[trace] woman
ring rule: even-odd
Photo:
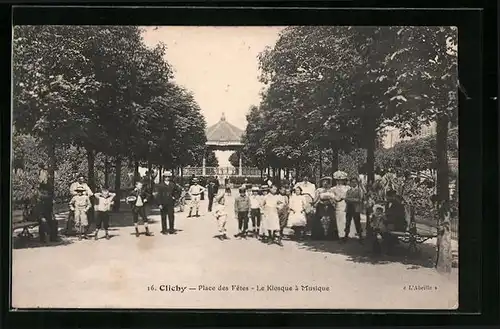
[[[295,233],[295,237],[301,239],[305,236],[306,216],[306,200],[302,192],[302,190],[298,185],[295,189],[295,193],[290,196],[289,207],[290,212],[289,215],[287,226],[293,229]]]
[[[337,240],[339,237],[335,219],[335,211],[334,194],[330,184],[331,178],[329,177],[325,177],[321,179],[321,187],[316,190],[315,203],[316,206],[315,219],[312,226],[312,235],[313,239],[330,239]]]
[[[272,185],[271,188],[270,193],[265,196],[263,200],[264,214],[264,226],[267,231],[268,235],[268,243],[271,244],[274,242],[282,246],[280,239],[277,239],[277,234],[280,229],[280,221],[278,213],[278,210],[280,206],[280,197],[277,193],[277,189],[276,185]]]
[[[335,208],[335,215],[337,227],[339,231],[345,230],[346,226],[346,202],[345,200],[347,191],[351,188],[347,184],[347,174],[343,172],[339,171],[334,174],[336,182],[336,186],[332,188],[334,194]]]

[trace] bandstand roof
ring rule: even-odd
[[[241,139],[244,131],[226,121],[224,113],[223,113],[219,122],[214,125],[209,127],[206,131],[207,142],[206,143],[207,146],[225,147],[238,146],[242,146]]]

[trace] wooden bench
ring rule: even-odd
[[[388,231],[387,233],[397,238],[401,242],[409,244],[408,250],[409,248],[410,253],[414,253],[418,252],[418,245],[423,243],[430,239],[438,237],[438,227],[437,222],[420,219],[416,221],[414,210],[412,207],[410,210],[408,228],[405,232],[397,231]]]

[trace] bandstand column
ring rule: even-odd
[[[206,176],[206,154],[205,150],[203,154],[202,165],[202,176]]]
[[[243,175],[242,168],[242,155],[240,151],[239,154],[239,176],[242,176]]]

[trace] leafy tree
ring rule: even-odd
[[[451,270],[451,247],[449,243],[450,229],[448,219],[449,215],[448,206],[449,202],[448,143],[448,131],[450,124],[456,122],[458,110],[457,102],[458,98],[457,92],[459,87],[457,67],[457,27],[447,27],[401,27],[398,32],[407,43],[396,53],[390,56],[390,77],[394,78],[394,83],[387,91],[396,110],[395,122],[404,132],[411,134],[419,131],[420,127],[431,122],[436,122],[436,157],[437,179],[437,195],[439,210],[439,221],[441,225],[441,233],[438,244],[439,254],[438,269],[447,272]]]
[[[247,154],[243,152],[239,151],[235,151],[230,155],[229,160],[230,164],[234,167],[239,167],[239,162],[240,154],[242,157],[242,166],[247,167],[252,166],[253,163],[251,158],[249,158]]]

